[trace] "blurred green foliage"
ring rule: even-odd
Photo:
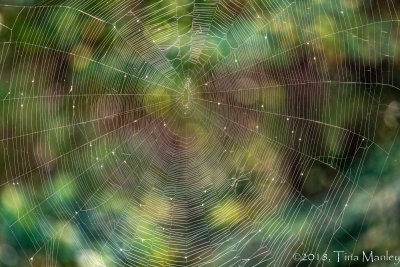
[[[0,266],[34,266],[153,265],[161,266],[198,264],[204,259],[215,259],[213,266],[234,265],[234,258],[250,259],[246,266],[254,266],[272,231],[277,243],[298,238],[293,243],[299,250],[323,254],[326,248],[357,254],[370,249],[383,253],[387,250],[400,255],[398,162],[400,147],[398,133],[400,110],[399,88],[400,84],[399,3],[394,1],[331,0],[283,1],[207,1],[212,8],[197,9],[201,1],[125,1],[0,1],[0,127],[1,131],[0,178]],[[190,212],[205,205],[203,216],[197,221],[190,221]],[[199,226],[209,231],[205,236],[214,238],[205,242],[196,236]],[[190,244],[175,240],[182,224]],[[187,203],[188,196],[203,194],[201,203]],[[324,230],[303,230],[320,222],[328,227]],[[279,251],[279,247],[269,243],[272,251]],[[184,86],[191,76],[190,91]],[[184,210],[182,217],[175,216],[177,211]],[[188,260],[183,252],[192,253]]]

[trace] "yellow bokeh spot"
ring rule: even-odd
[[[160,197],[155,195],[151,192],[144,196],[144,197],[141,202],[142,204],[143,202],[143,209],[146,215],[151,217],[155,217],[158,220],[166,220],[170,218],[172,209],[171,208],[171,201],[164,197]]]
[[[83,250],[80,255],[78,259],[78,266],[83,267],[89,267],[102,266],[106,266],[101,255],[98,253],[92,250]]]
[[[149,42],[155,43],[157,45],[170,45],[174,44],[178,36],[177,35],[177,24],[175,21],[174,23],[162,22],[163,23],[155,24],[146,24],[144,28],[144,34],[146,38]]]
[[[63,221],[59,221],[55,226],[55,230],[58,234],[57,235],[57,241],[68,245],[72,247],[75,246],[77,241],[75,237],[77,236],[76,231],[76,229],[70,223]]]
[[[71,50],[69,60],[70,64],[74,70],[78,71],[86,69],[89,65],[91,60],[92,54],[92,49],[89,47],[85,45],[77,45]]]
[[[151,114],[155,116],[159,116],[164,114],[171,103],[171,98],[168,92],[164,89],[156,88],[158,89],[153,89],[149,90],[146,92],[143,100],[145,109],[148,114]]]
[[[16,214],[23,208],[23,198],[19,192],[13,187],[12,186],[8,186],[3,189],[3,190],[1,194],[1,199],[3,204],[5,208],[12,212]]]
[[[214,209],[212,213],[213,218],[219,223],[224,224],[229,224],[233,222],[239,220],[244,217],[242,216],[243,208],[240,203],[232,199],[228,199]]]

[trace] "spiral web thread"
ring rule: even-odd
[[[3,223],[22,248],[27,264],[55,266],[67,251],[65,244],[74,243],[80,264],[90,266],[160,265],[189,266],[286,266],[292,264],[293,252],[312,251],[323,253],[333,246],[352,251],[359,238],[350,234],[344,223],[354,193],[363,192],[368,200],[362,213],[365,217],[374,192],[365,188],[362,179],[365,160],[373,148],[386,157],[391,149],[375,143],[382,93],[395,89],[393,67],[398,59],[399,20],[393,1],[291,1],[275,0],[233,1],[227,0],[175,1],[72,1],[42,1],[24,5],[4,1],[0,5],[4,12],[13,11],[15,16],[0,21],[2,38],[0,48],[2,111],[1,151],[4,161],[1,188],[16,212],[13,216],[2,213]],[[302,191],[312,183],[312,170],[317,166],[329,170],[333,177],[317,198]],[[335,238],[340,234],[355,242],[345,245]],[[158,89],[156,96],[148,93]],[[364,11],[368,16],[359,16]]]

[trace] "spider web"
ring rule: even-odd
[[[358,211],[364,219],[374,192],[364,183],[365,163],[373,150],[387,159],[391,148],[375,142],[381,114],[386,107],[380,98],[387,92],[397,92],[393,69],[398,60],[399,19],[393,1],[325,0],[304,1],[264,0],[241,1],[237,0],[54,1],[3,1],[0,5],[1,122],[4,126],[0,136],[3,162],[0,187],[7,210],[2,210],[2,224],[20,247],[23,264],[54,266],[68,262],[66,254],[73,254],[81,266],[139,266],[143,265],[204,266],[283,266],[296,265],[292,258],[294,252],[325,253],[334,247],[353,252],[358,240],[363,224],[349,225],[353,195],[360,192],[366,196],[365,210]],[[343,244],[337,236],[345,236],[350,242]]]

